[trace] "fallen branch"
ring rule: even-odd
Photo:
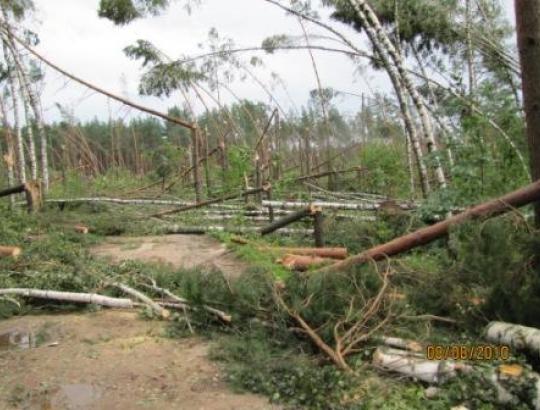
[[[532,184],[501,197],[476,206],[443,221],[408,234],[381,245],[376,246],[366,251],[330,266],[320,269],[321,272],[327,272],[347,269],[354,265],[362,264],[370,260],[378,260],[407,251],[419,246],[427,244],[447,234],[451,226],[456,225],[475,218],[484,218],[496,216],[511,210],[534,202],[540,200],[540,181],[537,181]]]
[[[156,292],[166,296],[186,308],[193,308],[189,305],[189,301],[174,294],[167,289],[159,287],[153,279],[150,279],[152,284],[150,285],[145,284],[146,287]],[[220,310],[214,308],[207,305],[202,305],[203,309],[213,314],[223,321],[227,323],[232,323],[232,316]]]
[[[0,289],[0,295],[17,295],[27,297],[68,302],[94,304],[114,308],[134,308],[133,302],[130,299],[116,298],[104,296],[92,293],[80,293],[33,289],[17,288],[10,288],[6,289]]]
[[[170,312],[166,309],[165,309],[160,306],[147,296],[137,290],[120,283],[115,282],[110,285],[113,286],[123,291],[123,292],[132,296],[139,300],[148,306],[157,314],[164,319],[166,319],[170,316]]]

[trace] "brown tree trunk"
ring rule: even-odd
[[[451,226],[462,223],[473,218],[484,218],[498,215],[517,207],[540,201],[540,181],[537,181],[527,186],[512,192],[502,197],[494,199],[469,209],[461,213],[436,224],[418,230],[400,237],[381,245],[376,246],[366,251],[323,269],[323,270],[334,271],[345,269],[358,264],[362,264],[370,260],[378,260],[407,251],[419,246],[427,244],[447,234]]]
[[[517,39],[520,57],[522,73],[522,84],[525,114],[526,114],[527,134],[530,156],[531,175],[534,182],[540,179],[540,0],[515,0],[515,4],[517,35]],[[536,226],[540,228],[540,202],[535,203],[535,218]]]

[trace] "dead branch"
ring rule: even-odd
[[[139,291],[121,283],[115,282],[116,283],[111,283],[111,285],[121,290],[125,293],[134,297],[142,302],[151,308],[157,314],[164,319],[166,319],[170,316],[170,312],[166,309],[165,309],[160,306],[147,296]]]

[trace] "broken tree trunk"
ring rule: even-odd
[[[381,245],[376,246],[357,255],[351,257],[345,260],[321,269],[320,271],[332,271],[346,269],[354,265],[361,264],[371,260],[378,260],[410,250],[414,248],[431,242],[447,234],[451,226],[462,223],[471,219],[492,217],[506,212],[514,208],[523,206],[531,203],[540,200],[540,181],[537,181],[525,187],[512,192],[504,196],[473,207],[465,211],[443,221],[408,234]]]
[[[205,201],[194,204],[187,205],[180,208],[164,211],[154,214],[150,215],[150,217],[160,217],[189,210],[203,207],[233,199],[242,196],[246,196],[251,195],[258,192],[262,190],[268,189],[268,185],[266,185],[261,188],[256,188],[245,191],[240,194],[236,193],[218,198]]]
[[[35,298],[68,302],[83,303],[94,304],[114,308],[133,308],[133,302],[129,299],[117,298],[109,297],[91,293],[82,293],[66,292],[34,289],[16,288],[9,288],[7,289],[0,289],[0,295],[16,295]]]
[[[26,183],[0,191],[0,198],[3,197],[13,195],[19,193],[25,192],[26,196],[26,200],[29,212],[34,212],[40,209],[42,204],[41,193],[41,184],[37,181],[28,181]]]
[[[308,216],[313,216],[318,210],[320,213],[320,209],[313,206],[309,206],[303,209],[286,216],[272,223],[265,227],[260,230],[261,235],[266,235],[275,231],[292,223],[302,219]]]
[[[504,345],[508,345],[516,349],[527,349],[536,353],[540,353],[540,329],[502,322],[493,321],[488,324],[485,331],[486,339],[491,342]]]
[[[315,245],[317,247],[323,247],[324,245],[324,241],[323,226],[324,218],[323,214],[320,209],[318,211],[313,214],[314,237]]]
[[[302,255],[287,254],[282,258],[278,260],[278,263],[289,269],[299,271],[304,271],[309,269],[309,268],[323,265],[328,264],[333,262],[333,259],[327,258],[323,258],[318,256]]]
[[[0,246],[0,258],[9,257],[16,258],[20,255],[22,251],[20,247],[8,246]]]

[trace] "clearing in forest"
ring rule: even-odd
[[[208,359],[210,343],[199,338],[173,339],[166,337],[164,322],[140,319],[135,312],[104,310],[95,313],[28,316],[14,318],[0,322],[0,366],[10,371],[0,372],[0,408],[43,409],[206,409],[210,410],[245,409],[277,409],[267,399],[251,394],[236,394],[228,388],[217,365]],[[115,261],[130,259],[171,264],[175,267],[192,267],[210,264],[221,269],[230,277],[245,269],[246,265],[229,254],[219,242],[204,236],[173,235],[165,237],[116,238],[92,250],[96,255],[109,256]]]

